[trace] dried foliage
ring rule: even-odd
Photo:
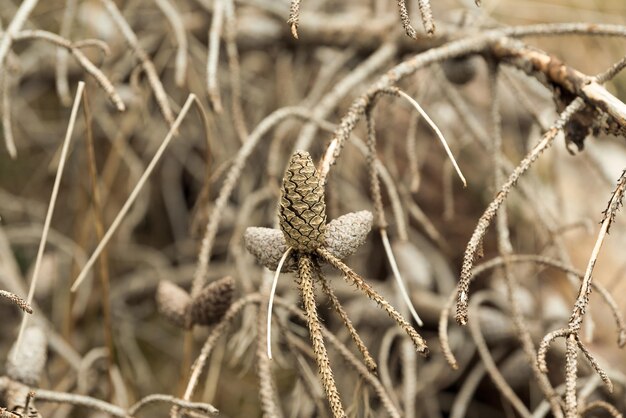
[[[6,325],[1,327],[0,417],[204,416],[327,417],[621,417],[626,410],[625,311],[626,223],[620,213],[626,192],[625,5],[619,0],[589,3],[549,0],[532,2],[384,1],[157,0],[151,1],[5,0],[0,8],[0,261],[0,293]]]

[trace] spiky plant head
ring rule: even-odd
[[[283,179],[282,194],[280,205],[280,226],[288,246],[305,253],[310,253],[325,244],[326,222],[326,210],[324,198],[324,190],[313,162],[308,152],[302,151],[296,151],[292,156],[289,162]]]

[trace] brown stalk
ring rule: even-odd
[[[85,136],[86,140],[85,144],[87,153],[87,162],[92,193],[95,232],[98,241],[102,240],[105,232],[104,225],[104,218],[100,193],[92,125],[92,116],[87,91],[85,91],[83,108],[86,130]],[[103,314],[103,321],[102,323],[107,351],[107,361],[109,382],[111,389],[110,396],[112,400],[114,396],[113,389],[113,384],[111,374],[116,362],[115,348],[113,336],[111,308],[110,303],[110,281],[108,253],[105,248],[102,253],[98,261],[98,271],[100,278],[102,295],[101,299]]]
[[[324,292],[330,300],[333,307],[342,320],[348,331],[350,336],[361,354],[369,371],[376,374],[377,367],[376,363],[363,341],[354,327],[343,307],[324,276],[318,268],[317,271],[317,277],[321,284]]]
[[[116,25],[123,35],[131,49],[135,52],[147,77],[149,83],[151,87],[160,110],[164,118],[170,127],[174,124],[174,116],[169,103],[167,95],[157,73],[155,66],[144,49],[140,46],[136,35],[128,23],[124,18],[120,10],[112,0],[100,0]]]
[[[465,251],[457,293],[456,319],[459,324],[466,325],[468,318],[469,282],[475,259],[482,249],[482,241],[494,217],[521,176],[526,172],[545,150],[551,146],[559,132],[574,113],[583,108],[585,102],[580,98],[573,101],[561,114],[556,122],[520,163],[500,189],[479,220]]]
[[[321,247],[316,250],[318,254],[331,265],[339,270],[347,282],[353,284],[363,292],[371,299],[376,302],[379,307],[387,312],[387,313],[406,333],[414,344],[416,350],[424,356],[428,355],[428,349],[425,341],[415,330],[402,316],[398,311],[394,308],[367,283],[357,274],[340,260],[331,254],[327,249]]]
[[[338,418],[347,416],[343,407],[335,382],[330,364],[321,329],[321,325],[317,314],[317,310],[314,293],[313,274],[314,266],[312,261],[308,255],[302,254],[299,259],[298,276],[300,292],[306,316],[312,344],[315,355],[319,373],[325,393],[334,417]]]

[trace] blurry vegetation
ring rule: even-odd
[[[458,0],[339,1],[257,0],[1,0],[0,9],[0,108],[3,145],[0,155],[0,312],[6,325],[0,327],[0,404],[2,417],[172,416],[285,417],[620,417],[626,410],[626,323],[622,317],[626,306],[626,223],[619,213],[626,187],[626,74],[626,4],[621,0],[570,1]]]

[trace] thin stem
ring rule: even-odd
[[[188,45],[184,23],[182,17],[176,7],[168,0],[155,0],[156,4],[169,21],[173,29],[177,45],[177,49],[175,61],[175,82],[177,86],[181,87],[184,85],[187,71],[187,51]]]
[[[510,175],[508,179],[502,186],[479,220],[477,225],[467,245],[464,256],[459,283],[457,287],[456,321],[461,325],[466,325],[468,318],[469,282],[475,259],[482,249],[482,241],[495,215],[521,176],[526,172],[545,150],[551,146],[560,131],[576,112],[584,107],[584,100],[578,97],[569,104],[552,127],[532,149]]]
[[[218,324],[213,327],[191,369],[191,373],[183,396],[183,400],[190,400],[197,385],[202,372],[209,356],[216,342],[222,335],[233,320],[245,306],[251,303],[259,303],[261,296],[255,293],[242,298],[232,304],[226,312]]]
[[[454,156],[451,151],[447,142],[443,134],[439,128],[432,120],[419,104],[419,103],[410,96],[401,90],[398,90],[399,95],[409,101],[409,102],[420,114],[428,124],[433,130],[442,144],[459,177],[463,183],[464,187],[467,187],[467,182]]]
[[[31,282],[27,298],[27,302],[30,306],[33,301],[35,292],[37,285],[48,235],[60,187],[62,176],[69,152],[69,148],[78,112],[78,108],[82,99],[85,83],[81,81],[78,85],[66,133],[63,144],[54,184],[50,199],[37,254]],[[19,353],[21,341],[22,337],[27,325],[28,317],[24,315],[15,345],[14,354]]]
[[[324,292],[330,300],[333,307],[340,317],[347,329],[350,336],[360,352],[369,371],[376,374],[377,368],[376,363],[360,336],[354,327],[351,321],[336,295],[335,294],[329,284],[328,281],[319,270],[317,277],[321,284]]]
[[[411,314],[414,319],[419,326],[423,326],[423,322],[419,316],[410,298],[409,293],[405,287],[403,278],[401,276],[398,266],[391,247],[387,233],[385,229],[381,229],[380,232],[386,255],[389,262],[397,285],[401,295]]]
[[[13,133],[11,111],[11,98],[10,94],[11,84],[9,73],[5,71],[4,73],[0,73],[1,104],[1,108],[3,130],[5,145],[10,157],[13,159],[17,159],[17,150]]]
[[[21,29],[27,20],[29,16],[37,4],[39,0],[24,0],[20,6],[4,34],[0,40],[0,75],[5,71],[4,66],[4,62],[11,48],[13,38]]]
[[[176,119],[172,125],[166,137],[158,149],[144,172],[113,222],[76,279],[72,286],[71,291],[75,292],[87,276],[88,273],[106,246],[128,212],[144,186],[163,154],[169,144],[174,137],[175,133],[188,112],[196,97],[192,92],[189,96]]]
[[[267,316],[267,355],[269,359],[272,359],[271,340],[272,309],[278,281],[278,278],[285,262],[291,253],[293,248],[289,247],[285,252],[279,261],[278,266],[275,272],[273,279],[269,297],[268,301]]]
[[[428,348],[425,341],[415,330],[402,316],[398,311],[394,308],[367,283],[357,274],[340,260],[331,254],[327,249],[321,247],[317,249],[317,253],[325,260],[340,271],[347,282],[354,284],[371,299],[376,302],[379,307],[387,312],[387,313],[406,333],[411,339],[417,351],[424,355],[428,355]]]
[[[337,418],[347,417],[340,398],[333,375],[323,337],[320,323],[317,312],[312,275],[314,268],[311,258],[307,255],[301,255],[299,259],[298,274],[300,292],[302,299],[307,320],[310,337],[323,386],[334,417]]]
[[[218,114],[223,111],[217,75],[217,70],[219,61],[220,41],[224,19],[225,0],[215,0],[214,7],[209,35],[209,46],[207,62],[207,89],[212,109]]]
[[[104,216],[102,210],[102,203],[99,185],[93,134],[92,127],[92,119],[88,95],[86,92],[84,102],[83,111],[86,128],[86,142],[89,177],[92,191],[93,207],[95,222],[96,238],[102,241],[104,234]],[[112,371],[115,365],[115,351],[113,338],[111,308],[110,303],[110,283],[108,259],[107,251],[103,251],[99,263],[99,274],[101,283],[102,295],[101,299],[103,314],[103,319],[102,324],[108,353],[107,359],[109,382],[113,391],[113,384],[111,376]]]

